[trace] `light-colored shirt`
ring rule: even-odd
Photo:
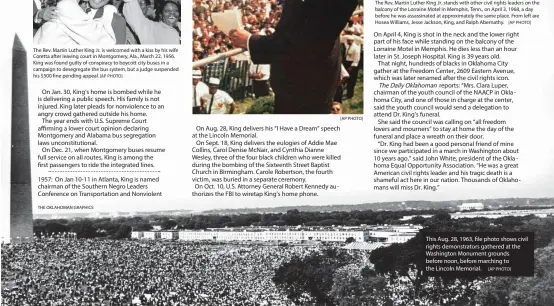
[[[261,64],[257,65],[252,62],[250,64],[249,73],[252,74],[256,74],[260,72],[262,73],[262,78],[258,79],[253,79],[256,80],[261,81],[265,81],[269,79],[270,77],[270,65],[266,64]]]
[[[58,16],[55,20],[47,22],[37,31],[34,37],[34,44],[41,44],[74,45],[115,45],[116,39],[112,24],[113,16],[117,13],[117,9],[112,5],[105,5],[102,17],[94,19],[97,10],[93,9],[88,13],[85,13],[75,0],[62,0],[57,3],[57,12]]]
[[[126,0],[123,9],[123,13],[127,22],[139,38],[141,44],[180,44],[180,39],[179,32],[174,28],[161,21],[158,22],[152,21],[145,17],[137,0]]]
[[[271,35],[275,33],[275,29],[271,28],[268,29],[264,28],[260,31],[260,35],[262,35],[266,36]]]
[[[266,12],[265,18],[269,18],[270,13],[272,9],[271,8],[271,3],[268,1],[266,4],[265,8]]]
[[[359,36],[363,35],[364,31],[363,26],[360,24],[353,24],[352,26],[348,28],[351,32]]]
[[[198,28],[194,29],[195,33],[199,36],[197,37],[202,37],[202,29],[200,27],[196,27]]]
[[[348,43],[345,44],[346,50],[346,61],[348,61],[352,62],[352,67],[357,67],[359,63],[361,55],[361,50],[360,46],[355,43],[352,43],[352,45],[348,45]]]
[[[202,97],[206,102],[206,110],[208,114],[223,114],[227,113],[227,105],[231,105],[234,101],[227,93],[221,90],[217,90],[214,95],[213,105],[211,102],[212,96],[210,93],[206,94]],[[210,109],[210,103],[211,105],[211,112]]]
[[[350,76],[348,72],[344,66],[344,65],[341,64],[341,74],[340,76],[341,80],[345,78],[351,77]]]
[[[204,83],[200,81],[195,87],[194,85],[193,98],[193,107],[197,107],[201,106],[201,99],[204,95],[209,94],[209,87]]]

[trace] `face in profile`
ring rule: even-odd
[[[178,7],[178,6],[173,3],[169,2],[164,7],[162,11],[162,21],[166,24],[172,27],[176,26],[176,24],[178,21],[178,17],[180,13]]]
[[[109,1],[110,0],[89,0],[89,6],[94,9],[98,9],[106,5]]]

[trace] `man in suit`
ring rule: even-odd
[[[252,60],[256,64],[271,64],[271,86],[275,93],[275,114],[328,114],[331,107],[340,76],[341,63],[339,35],[344,28],[358,4],[358,0],[287,0],[284,5],[282,16],[272,36],[253,35],[242,29],[230,31],[230,35],[234,46],[244,48],[249,50]]]
[[[56,6],[47,6],[44,8],[42,8],[42,2],[39,0],[33,0],[33,36],[43,23],[53,20],[57,17]]]
[[[92,45],[96,44],[111,45],[118,43],[122,44],[125,43],[126,33],[126,27],[125,20],[117,13],[117,9],[112,5],[108,5],[109,0],[85,0],[81,2],[86,4],[86,11],[79,4],[79,0],[58,0],[55,18],[43,24],[34,35],[34,44],[85,45]]]
[[[358,67],[361,60],[361,47],[354,42],[354,36],[350,35],[346,35],[346,42],[345,46],[346,48],[344,65],[348,72],[350,76],[348,80],[347,87],[347,98],[349,99],[353,98],[355,86],[357,81],[358,73]]]

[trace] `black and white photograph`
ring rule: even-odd
[[[134,45],[140,44],[147,45],[179,45],[181,41],[181,0],[33,0],[33,26],[34,44],[59,45],[63,46],[80,45]]]
[[[518,199],[489,199],[477,201],[410,201],[348,205],[229,209],[217,209],[195,212],[184,210],[141,212],[119,212],[87,214],[39,214],[27,227],[33,231],[33,237],[12,237],[11,242],[2,244],[2,305],[257,305],[336,305],[347,306],[370,305],[393,305],[404,306],[429,305],[492,306],[499,305],[548,306],[554,298],[553,268],[554,262],[554,198],[522,198]],[[451,231],[534,232],[535,277],[430,277],[422,274],[422,233]]]

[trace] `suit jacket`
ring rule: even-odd
[[[358,4],[358,0],[287,0],[283,8],[283,13],[273,35],[269,36],[251,35],[249,42],[249,49],[252,60],[255,64],[271,64],[271,84],[276,94],[276,101],[283,101],[297,104],[312,105],[331,104],[340,76],[341,57],[339,36]]]
[[[34,22],[34,20],[37,14],[40,9],[41,8],[36,5],[38,5],[36,1],[33,1],[33,35],[35,34],[39,26]]]
[[[78,5],[76,0],[60,0],[57,5],[58,18],[54,21],[50,21],[43,24],[34,36],[34,44],[84,45],[94,45],[98,44],[105,45],[114,45],[117,41],[116,32],[120,32],[122,24],[113,18],[119,19],[123,18],[117,14],[117,9],[111,5],[107,5],[95,12],[96,18],[89,13],[85,13],[82,8]]]

